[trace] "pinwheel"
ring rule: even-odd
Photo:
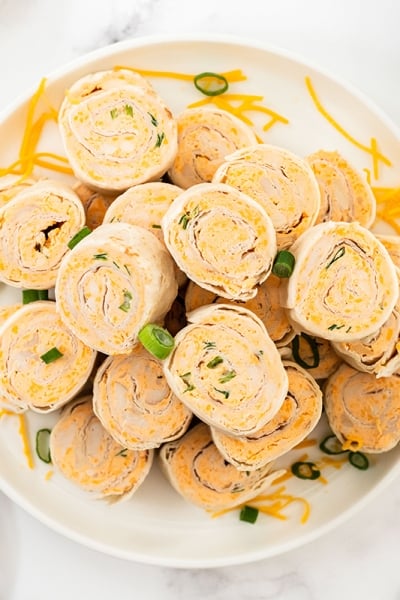
[[[364,372],[373,373],[378,377],[387,377],[400,370],[400,297],[396,305],[388,319],[376,332],[361,340],[350,342],[333,342],[334,350],[343,358],[343,360],[358,370]]]
[[[280,299],[280,293],[281,279],[271,274],[259,287],[255,297],[240,305],[255,313],[264,324],[270,337],[279,348],[289,343],[295,334],[293,329],[288,319],[285,309],[281,306]],[[205,289],[190,281],[185,293],[185,302],[186,312],[190,312],[199,307],[208,304],[214,304],[227,303],[226,299],[221,297],[216,294]]]
[[[276,230],[278,249],[288,248],[301,234],[315,223],[320,207],[320,194],[317,181],[310,167],[307,162],[288,151],[281,148],[264,144],[259,144],[238,151],[226,157],[225,161],[219,168],[214,176],[213,181],[231,185],[253,198],[268,214]]]
[[[376,209],[376,200],[371,188],[364,177],[337,152],[329,152],[320,150],[307,158],[318,182],[321,196],[321,206],[316,223],[328,221],[341,221],[350,222],[355,221],[367,228],[371,227],[375,219]]]
[[[15,412],[25,411],[30,408],[36,412],[51,412],[64,405],[78,393],[89,378],[96,358],[96,352],[81,342],[62,322],[57,312],[55,303],[49,300],[29,303],[13,313],[0,327],[0,395]]]
[[[129,450],[119,445],[105,430],[93,412],[91,397],[87,396],[78,399],[65,408],[60,418],[52,430],[50,438],[50,455],[55,468],[66,478],[75,485],[99,499],[105,499],[111,502],[129,499],[143,482],[150,470],[153,458],[153,452],[148,450],[140,451]]]
[[[124,447],[135,450],[141,450],[159,447],[162,443],[176,439],[185,433],[191,421],[191,411],[174,396],[167,383],[162,368],[162,363],[145,350],[142,346],[138,344],[128,356],[116,356],[107,358],[98,371],[95,379],[93,391],[93,401],[94,411],[107,431]]]
[[[186,110],[177,117],[178,133],[178,151],[174,162],[169,171],[169,175],[172,181],[184,189],[203,182],[211,182],[216,170],[224,160],[226,156],[241,148],[256,144],[257,138],[253,131],[242,121],[230,113],[210,106],[208,107],[190,108]]]
[[[85,215],[83,207],[78,197],[70,188],[59,182],[47,180],[43,180],[27,187],[0,209],[0,280],[12,286],[36,289],[47,289],[54,286],[62,258],[69,252],[68,243],[73,236],[82,229],[85,223]]]
[[[312,431],[319,421],[322,410],[322,392],[312,376],[295,363],[284,361],[284,366],[288,376],[289,386],[287,395],[279,411],[270,421],[255,433],[244,437],[235,437],[222,432],[215,428],[211,428],[213,440],[217,448],[226,460],[240,470],[245,471],[253,471],[261,468],[290,450],[304,439]]]
[[[394,375],[378,379],[372,374],[358,371],[343,363],[336,372],[329,378],[325,389],[324,400],[325,407],[330,426],[337,438],[351,450],[359,450],[369,453],[378,453],[387,451],[394,447],[400,440],[400,375]]]
[[[7,174],[9,175],[0,176],[0,207],[7,203],[9,200],[13,199],[16,195],[30,187],[33,183],[37,183],[35,179],[31,177],[27,178],[23,178],[19,175]]]
[[[251,499],[271,485],[275,479],[282,475],[283,471],[271,472],[271,465],[267,465],[262,468],[252,472],[239,471],[225,460],[214,445],[209,428],[204,423],[200,423],[191,429],[179,440],[165,444],[160,450],[160,459],[163,471],[171,484],[180,495],[186,500],[209,511],[217,511],[236,506]]]
[[[161,182],[151,182],[132,187],[120,196],[111,204],[104,217],[104,223],[122,222],[143,227],[155,235],[164,246],[164,238],[161,226],[161,222],[164,215],[174,200],[183,190],[175,185]],[[176,275],[179,286],[183,285],[187,279],[183,272],[176,268]]]
[[[276,252],[276,237],[271,221],[263,209],[253,200],[232,187],[222,184],[203,183],[192,187],[181,194],[176,198],[162,220],[162,226],[166,245],[178,265],[195,283],[219,295],[230,299],[246,301],[255,296],[257,292],[257,285],[261,284],[269,275]]]
[[[76,177],[91,187],[109,190],[124,190],[134,185],[159,178],[172,165],[177,149],[177,130],[176,123],[170,111],[148,82],[136,73],[126,70],[112,70],[86,75],[71,86],[61,106],[59,113],[59,125],[66,153]]]
[[[303,234],[291,248],[296,264],[292,276],[286,280],[286,296],[284,300],[291,318],[302,331],[325,339],[344,342],[357,340],[376,332],[389,317],[398,299],[399,293],[399,286],[395,268],[387,251],[371,232],[356,223],[326,222],[317,225]]]
[[[143,228],[123,223],[113,223],[100,226],[77,245],[63,261],[56,284],[56,293],[57,305],[62,320],[73,332],[89,346],[109,355],[130,353],[136,343],[139,330],[147,323],[162,320],[169,309],[177,293],[173,262],[166,250],[156,237]]]
[[[286,396],[288,385],[288,380],[277,349],[268,335],[262,322],[247,309],[232,305],[210,305],[198,309],[188,315],[189,324],[176,335],[174,349],[164,363],[164,369],[169,385],[180,400],[184,403],[201,419],[207,423],[234,435],[248,435],[258,430],[278,412]]]

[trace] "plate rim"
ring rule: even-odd
[[[195,559],[183,557],[179,561],[162,556],[143,554],[135,550],[124,550],[106,544],[69,528],[39,509],[23,495],[18,492],[0,475],[0,491],[27,513],[53,531],[74,542],[113,557],[155,566],[183,569],[216,568],[250,563],[278,556],[307,544],[343,524],[367,505],[400,476],[400,459],[396,464],[362,497],[341,513],[315,529],[300,535],[293,539],[273,546],[224,558],[202,559]],[[228,44],[262,51],[290,61],[302,67],[310,69],[337,85],[361,102],[371,112],[383,122],[400,144],[400,129],[381,107],[355,86],[339,76],[307,59],[303,58],[299,53],[271,44],[255,41],[243,36],[214,33],[200,33],[187,34],[154,34],[136,37],[104,46],[81,55],[50,71],[45,77],[50,83],[93,61],[135,48],[159,44],[190,43]],[[0,111],[0,125],[29,99],[36,88],[31,86]]]

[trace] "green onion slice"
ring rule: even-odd
[[[40,300],[48,300],[48,290],[36,290],[28,289],[22,291],[22,301],[23,305],[24,305]]]
[[[297,462],[292,464],[291,468],[292,474],[301,479],[315,480],[319,478],[321,473],[320,472],[315,464],[311,462]]]
[[[206,364],[207,368],[212,369],[213,369],[217,366],[223,362],[223,358],[221,356],[217,356],[215,357]]]
[[[83,239],[91,233],[91,229],[86,226],[83,228],[73,236],[67,244],[68,246],[71,250]]]
[[[259,510],[256,508],[249,506],[246,505],[241,509],[239,517],[241,521],[243,521],[254,524],[258,518]]]
[[[320,363],[320,359],[317,341],[312,337],[305,333],[301,333],[302,336],[296,335],[292,342],[292,351],[295,362],[305,369],[310,369],[318,367]],[[313,358],[311,363],[307,363],[300,355],[300,337],[302,337],[307,343],[312,353]]]
[[[367,470],[369,466],[369,461],[366,455],[360,452],[349,452],[349,461],[351,465],[360,470]]]
[[[36,452],[38,456],[43,462],[47,463],[51,463],[50,445],[49,445],[51,430],[46,428],[45,429],[41,429],[37,431],[36,438]]]
[[[62,354],[56,347],[54,347],[44,354],[40,356],[41,360],[47,364],[49,364],[55,361],[63,356],[63,352]]]
[[[170,354],[174,347],[174,338],[166,329],[154,324],[146,324],[139,332],[138,339],[147,350],[156,357],[160,359],[165,359]]]
[[[204,72],[199,74],[194,77],[194,84],[197,89],[202,93],[207,96],[215,96],[220,95],[224,93],[228,90],[229,85],[227,79],[222,75],[212,72]]]
[[[342,448],[342,444],[334,434],[328,436],[320,443],[319,448],[325,453],[329,455],[337,455],[346,453],[349,451]]]
[[[295,263],[295,259],[294,255],[290,252],[286,250],[283,250],[278,252],[275,258],[272,269],[272,273],[277,276],[281,278],[289,278],[293,271]]]
[[[24,305],[39,300],[39,292],[40,291],[36,290],[27,289],[22,291],[22,302]]]

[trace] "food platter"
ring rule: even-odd
[[[48,478],[49,466],[35,459],[34,469],[28,469],[18,434],[18,425],[12,417],[0,420],[0,487],[7,495],[42,522],[71,539],[111,555],[146,563],[178,567],[212,567],[247,562],[275,555],[308,542],[344,521],[393,480],[400,471],[400,449],[373,456],[369,471],[359,471],[346,464],[337,469],[327,468],[325,483],[295,480],[287,484],[291,494],[306,499],[310,507],[310,515],[306,523],[301,522],[301,503],[293,503],[286,511],[287,520],[279,520],[263,514],[254,526],[240,522],[236,510],[215,519],[202,510],[185,503],[167,483],[156,464],[143,485],[128,502],[114,505],[92,500],[55,474]],[[232,84],[229,92],[246,98],[247,108],[243,115],[251,119],[256,133],[260,140],[283,147],[301,156],[305,156],[320,149],[340,151],[360,171],[365,170],[374,186],[398,186],[400,167],[400,134],[382,113],[357,92],[325,73],[284,52],[232,38],[204,37],[198,38],[143,38],[104,48],[69,65],[48,78],[45,96],[52,106],[58,108],[66,90],[80,77],[94,71],[113,68],[119,65],[146,70],[195,74],[208,71],[219,72],[241,69],[247,79]],[[14,161],[21,140],[30,92],[0,118],[0,132],[3,143],[0,152],[0,166],[6,166]],[[190,79],[178,79],[156,75],[148,78],[175,115],[202,98]],[[31,447],[37,430],[51,427],[58,416],[30,413],[27,418]],[[46,129],[40,143],[43,150],[62,153],[61,141],[55,126]],[[20,292],[1,284],[0,302],[5,305],[19,300]],[[310,437],[320,441],[328,430],[324,418]],[[317,445],[307,450],[312,458],[320,453]],[[292,461],[305,451],[299,449],[291,453]],[[380,231],[389,231],[388,225],[379,223]],[[372,140],[377,140],[378,154]]]

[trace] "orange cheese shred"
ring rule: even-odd
[[[371,136],[370,145],[369,147],[355,139],[342,125],[341,126],[322,104],[313,85],[309,76],[305,76],[305,80],[306,86],[312,100],[318,111],[340,134],[352,144],[358,148],[371,156],[372,160],[373,173],[375,180],[379,180],[379,163],[381,162],[389,167],[393,165],[390,160],[378,150],[378,145],[375,138]]]
[[[18,414],[19,422],[19,433],[22,441],[23,447],[23,452],[26,458],[29,469],[34,469],[34,463],[32,454],[28,435],[26,419],[24,414]]]
[[[314,446],[317,444],[317,440],[315,439],[306,439],[296,445],[294,449],[296,449],[296,450],[310,447]]]
[[[280,122],[284,124],[288,124],[289,120],[275,111],[259,103],[264,101],[264,96],[244,94],[222,94],[218,96],[207,97],[188,105],[188,108],[193,108],[213,104],[219,108],[233,114],[250,126],[254,126],[254,122],[244,113],[251,112],[259,112],[268,115],[270,118],[263,127],[263,131],[267,131],[274,125]]]
[[[193,82],[193,81],[197,74],[188,74],[170,71],[163,71],[144,69],[140,69],[121,65],[117,65],[112,68],[115,70],[129,70],[137,73],[145,77],[154,77],[169,78]],[[221,75],[230,83],[245,81],[247,78],[240,68],[228,71],[219,73]]]

